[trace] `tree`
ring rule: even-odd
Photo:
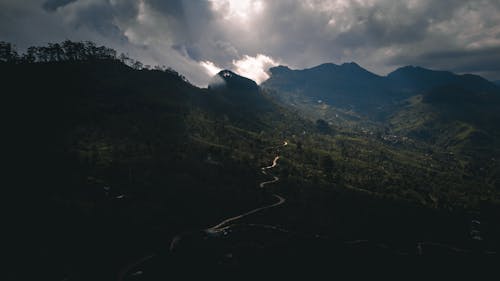
[[[76,50],[73,42],[68,40],[67,40],[62,43],[62,47],[63,49],[67,60],[75,60],[77,59]]]
[[[30,47],[26,50],[28,51],[23,55],[23,61],[28,63],[32,63],[36,62],[37,58],[37,48],[35,47]]]
[[[47,50],[49,59],[49,61],[60,61],[64,60],[64,52],[60,44],[56,43],[55,44],[49,43],[48,46]]]
[[[132,69],[133,68],[137,70],[139,70],[143,68],[143,64],[139,61],[134,61],[132,65]]]
[[[38,47],[37,49],[37,53],[38,61],[44,62],[48,62],[49,60],[49,53],[47,49],[47,47]]]
[[[23,62],[27,63],[46,62],[75,61],[102,60],[117,60],[117,55],[115,50],[102,46],[97,47],[95,43],[89,41],[83,42],[74,42],[67,40],[61,43],[50,43],[46,46],[33,46],[28,48],[26,53],[19,56],[14,47],[9,43],[0,41],[0,62]],[[125,55],[120,56],[120,60],[124,62],[129,59]]]
[[[128,63],[131,59],[126,55],[127,54],[121,53],[118,58],[121,62],[128,65]]]
[[[0,62],[15,62],[17,61],[19,57],[17,52],[12,44],[6,42],[0,41]]]

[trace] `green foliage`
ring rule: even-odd
[[[0,42],[0,61],[7,62],[21,63],[48,62],[75,61],[104,60],[117,60],[116,50],[102,46],[96,46],[95,43],[89,41],[81,42],[73,42],[68,40],[61,43],[49,43],[48,46],[30,47],[27,50],[26,54],[18,55],[17,53],[10,43]]]
[[[321,233],[326,232],[340,240],[369,235],[394,239],[419,239],[428,235],[426,228],[439,233],[437,237],[459,237],[456,223],[441,224],[434,214],[450,217],[449,210],[478,210],[484,205],[497,206],[500,196],[499,150],[485,139],[494,134],[468,120],[449,121],[440,116],[434,105],[415,97],[407,102],[405,108],[391,115],[388,125],[368,120],[353,111],[311,101],[299,95],[277,98],[278,92],[258,88],[252,82],[239,77],[232,87],[201,89],[188,83],[184,77],[173,70],[160,67],[150,70],[133,64],[125,55],[116,60],[116,53],[89,43],[64,43],[32,48],[18,60],[0,64],[7,116],[12,119],[7,128],[9,155],[6,160],[14,169],[15,186],[9,188],[33,199],[12,200],[16,205],[11,210],[26,209],[30,214],[27,233],[34,233],[33,229],[48,229],[41,245],[47,245],[51,256],[73,257],[61,263],[82,264],[93,263],[108,264],[110,259],[124,263],[161,245],[180,232],[202,229],[232,214],[237,214],[269,202],[271,192],[278,192],[288,199],[280,220],[285,226]],[[259,167],[268,166],[277,153],[281,160],[273,172],[280,177],[279,183],[264,190],[256,187],[264,179]],[[13,53],[11,47],[2,44],[2,59]],[[293,109],[286,108],[290,100],[303,101]],[[286,140],[288,145],[278,151],[274,148]]]
[[[429,70],[418,67],[406,67],[399,69],[385,77],[377,77],[356,66],[346,64],[341,66],[327,64],[305,70],[291,70],[285,67],[271,68],[272,77],[264,83],[273,98],[282,105],[292,109],[309,120],[316,120],[316,130],[309,130],[307,137],[301,139],[301,147],[315,147],[308,154],[331,154],[339,172],[333,178],[352,189],[366,191],[378,196],[386,196],[413,201],[423,205],[441,208],[476,208],[481,201],[497,202],[499,198],[497,161],[500,138],[498,131],[500,104],[498,87],[480,77],[472,75],[457,75],[450,72]],[[334,129],[336,136],[319,136],[314,132],[327,133]],[[350,101],[347,107],[343,95],[349,95]],[[364,89],[357,84],[371,85]],[[307,158],[296,162],[308,163]],[[322,172],[314,177],[322,178]],[[366,108],[367,103],[371,103],[371,108]],[[363,102],[353,98],[358,96]]]

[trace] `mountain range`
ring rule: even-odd
[[[425,94],[438,87],[456,87],[470,92],[493,93],[499,93],[498,87],[482,77],[468,74],[464,75],[458,75],[451,72],[430,70],[420,67],[408,66],[399,68],[385,76],[379,76],[374,74],[354,63],[346,63],[339,65],[328,63],[311,68],[300,70],[292,70],[285,66],[274,67],[269,70],[271,75],[269,79],[264,82],[262,86],[276,91],[283,95],[298,95],[316,100],[320,100],[339,108],[351,109],[363,115],[372,117],[383,112],[385,107],[419,94]]]
[[[412,66],[401,67],[385,76],[378,76],[353,63],[346,63],[339,65],[329,63],[302,70],[292,70],[284,66],[270,68],[270,78],[261,85],[273,92],[275,98],[287,107],[298,108],[300,113],[313,119],[321,118],[335,124],[364,125],[391,131],[395,134],[419,139],[432,144],[436,144],[458,150],[474,150],[480,144],[488,143],[495,149],[499,139],[498,126],[500,119],[500,88],[493,83],[479,76],[470,74],[460,75],[445,71],[438,71]]]
[[[500,109],[499,88],[481,77],[407,66],[384,76],[373,74],[355,63],[337,65],[329,63],[308,69],[293,70],[285,66],[271,67],[269,79],[260,85],[229,70],[216,73],[207,88],[196,87],[172,69],[146,69],[117,58],[111,51],[91,57],[93,44],[82,44],[77,55],[23,59],[0,60],[0,76],[3,80],[6,153],[4,160],[9,166],[5,182],[10,218],[5,227],[12,243],[6,255],[24,262],[13,271],[34,275],[24,279],[63,279],[69,276],[77,280],[111,279],[139,261],[142,271],[162,275],[198,266],[232,268],[253,267],[277,263],[302,266],[360,257],[382,257],[408,255],[450,256],[465,253],[476,255],[500,251],[500,227],[497,222],[500,215]],[[170,250],[179,236],[183,236],[185,248],[179,254]],[[215,232],[209,227],[235,217],[237,221]],[[25,264],[44,270],[24,271]],[[38,53],[52,51],[42,47]]]

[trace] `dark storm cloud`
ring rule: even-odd
[[[49,1],[45,1],[42,6],[45,10],[51,11],[55,11],[56,10],[60,7],[62,7],[73,2],[78,1],[76,0],[47,0]]]
[[[209,1],[186,1],[176,0],[172,1],[154,0],[147,0],[143,2],[150,7],[150,9],[156,13],[156,17],[161,17],[167,19],[167,26],[163,26],[164,28],[168,28],[171,36],[172,36],[178,46],[183,45],[193,53],[198,53],[196,44],[198,41],[202,40],[206,33],[207,29],[211,24],[213,14],[210,5]],[[212,37],[215,30],[210,30],[213,34],[207,34]]]
[[[367,46],[371,47],[410,43],[421,40],[425,37],[426,31],[430,23],[429,18],[433,15],[426,9],[421,9],[418,11],[414,11],[402,2],[395,2],[390,5],[379,6],[367,9],[359,6],[356,10],[359,14],[353,15],[354,23],[353,27],[345,31],[340,33],[336,39],[338,43],[347,47]],[[424,13],[427,17],[423,16]]]
[[[459,72],[500,72],[500,46],[498,47],[490,47],[472,50],[447,50],[425,53],[415,56],[404,55],[392,58],[391,61],[395,64],[402,64],[400,63],[416,65],[421,64],[428,65],[432,65],[440,69],[449,70]]]
[[[34,0],[28,4],[12,0],[0,0],[0,40],[12,41],[22,47],[33,44],[67,39],[82,40],[93,40],[110,46],[150,64],[163,64],[173,67],[197,84],[204,84],[209,78],[203,65],[217,66],[223,68],[236,68],[267,67],[277,62],[297,68],[309,67],[325,62],[336,62],[355,61],[373,71],[382,74],[406,64],[420,65],[425,67],[483,74],[492,79],[500,79],[500,1],[492,0],[407,0],[403,1],[381,0],[298,0],[269,1],[259,0],[208,0],[204,1],[174,0]]]
[[[75,25],[75,28],[79,28],[80,26],[84,26],[90,30],[94,30],[99,33],[106,36],[118,36],[122,33],[117,27],[114,22],[116,15],[115,9],[111,6],[105,3],[94,3],[87,6],[81,8],[77,10],[75,10],[74,17],[71,22]]]

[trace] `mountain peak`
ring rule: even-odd
[[[238,76],[238,75],[231,71],[226,69],[222,70],[218,73],[216,74],[219,76],[225,78],[230,78],[234,76]]]
[[[346,62],[344,63],[340,66],[346,67],[350,67],[363,68],[360,65],[354,62]]]
[[[215,75],[212,79],[209,84],[209,89],[229,89],[241,91],[258,91],[258,86],[255,81],[245,77],[239,75],[229,70],[222,70]]]
[[[225,108],[219,110],[230,111],[237,111],[239,115],[244,112],[253,112],[251,113],[273,110],[274,106],[270,101],[265,98],[256,82],[248,78],[241,76],[230,70],[222,70],[213,77],[208,87],[209,92],[213,95],[210,95],[225,105]]]
[[[280,74],[285,73],[292,71],[288,66],[280,65],[278,66],[277,66],[269,68],[269,72],[271,73],[271,76],[275,76]]]
[[[394,71],[403,70],[410,70],[423,69],[425,69],[419,66],[410,65],[407,65],[405,66],[400,67]]]
[[[280,65],[269,69],[272,75],[290,72],[291,71],[308,71],[312,70],[321,71],[331,71],[344,69],[346,70],[350,69],[355,70],[353,69],[362,70],[368,72],[370,72],[369,71],[365,69],[358,64],[354,62],[346,62],[340,65],[330,62],[326,63],[323,63],[313,67],[304,69],[299,69],[295,70],[291,69],[287,66]]]
[[[311,68],[309,69],[326,70],[335,69],[339,67],[338,65],[330,62],[328,63],[324,63]],[[303,69],[306,70],[308,69]]]
[[[282,65],[277,65],[279,66],[271,67],[270,70],[291,70],[288,66]]]
[[[391,82],[395,88],[402,89],[406,91],[421,92],[425,92],[437,87],[441,88],[446,86],[449,90],[451,85],[458,86],[469,91],[488,91],[497,90],[494,84],[479,76],[471,74],[467,74],[459,75],[449,71],[433,70],[417,66],[404,66],[388,74],[387,77]]]
[[[400,67],[395,70],[387,75],[388,77],[398,75],[423,75],[421,74],[435,75],[437,74],[450,76],[451,75],[455,75],[455,74],[449,71],[439,70],[434,70],[422,67],[420,66],[408,65],[406,66]]]
[[[361,75],[369,77],[380,77],[373,73],[362,67],[358,64],[354,62],[346,62],[339,65],[332,63],[325,63],[317,66],[308,70],[311,70],[338,75]]]

